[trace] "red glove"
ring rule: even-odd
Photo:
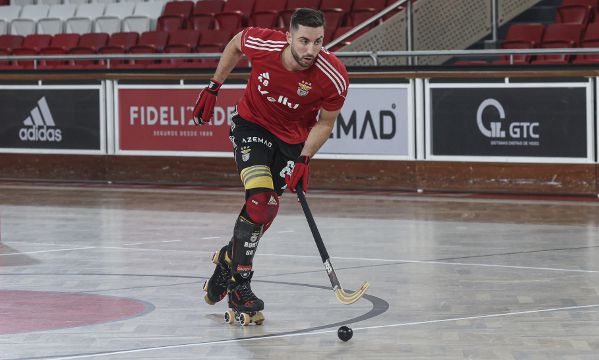
[[[304,192],[307,192],[308,188],[309,168],[308,166],[310,159],[308,156],[300,156],[296,161],[291,175],[286,175],[285,180],[288,189],[292,191],[292,192],[296,192],[296,188],[300,180],[302,181],[302,187]]]
[[[218,92],[222,84],[214,80],[211,80],[208,86],[201,91],[199,95],[193,110],[193,119],[196,125],[204,124],[210,121],[212,117],[214,112],[214,108]]]

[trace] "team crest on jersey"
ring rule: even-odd
[[[298,84],[297,94],[300,96],[307,96],[312,87],[310,82],[302,81]]]
[[[251,148],[248,146],[244,146],[240,148],[242,149],[241,150],[242,160],[243,161],[245,162],[249,160],[250,156]]]

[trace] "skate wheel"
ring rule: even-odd
[[[239,322],[241,326],[246,326],[250,324],[251,322],[251,318],[248,314],[244,313],[241,313],[239,317]]]
[[[224,315],[224,319],[226,323],[231,324],[234,322],[235,317],[232,311],[231,310],[227,310]]]
[[[260,312],[259,312],[252,318],[253,322],[257,325],[262,325],[265,319],[264,315]]]

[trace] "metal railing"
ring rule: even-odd
[[[518,55],[568,55],[595,54],[599,55],[599,48],[552,48],[548,49],[542,48],[534,49],[494,49],[472,50],[427,50],[405,51],[371,51],[349,52],[335,52],[335,55],[341,58],[370,58],[373,62],[373,66],[378,66],[380,58],[387,57],[413,57],[417,59],[421,57],[434,56],[461,56],[470,58],[493,57],[504,57],[509,60],[509,64],[513,64],[514,57]],[[0,62],[5,61],[34,61],[34,69],[37,69],[40,61],[54,61],[103,60],[107,62],[107,68],[112,68],[111,62],[115,60],[179,60],[187,59],[191,60],[206,59],[219,59],[223,53],[199,53],[177,54],[171,53],[167,54],[163,53],[158,54],[114,54],[54,55],[6,55],[0,56]]]

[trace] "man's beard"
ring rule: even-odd
[[[297,54],[293,48],[293,47],[290,46],[290,50],[294,59],[301,67],[306,68],[310,67],[312,64],[312,62],[308,63],[307,63]]]

